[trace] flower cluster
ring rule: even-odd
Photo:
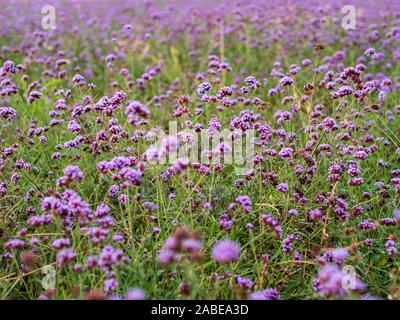
[[[282,227],[279,225],[279,221],[271,215],[263,214],[261,217],[263,223],[264,223],[270,227],[273,231],[278,239],[281,239],[283,235]]]
[[[162,249],[158,253],[158,261],[162,264],[167,265],[173,262],[180,261],[183,255],[187,255],[188,259],[193,262],[199,262],[203,256],[201,252],[202,244],[202,238],[200,233],[191,231],[186,227],[182,227],[175,230],[171,236],[167,239],[163,245]]]
[[[360,292],[364,291],[365,287],[364,283],[358,278],[357,274],[346,273],[338,268],[336,265],[330,264],[325,264],[322,268],[314,280],[313,288],[321,294],[327,297],[339,298],[346,298],[349,294],[350,291]]]

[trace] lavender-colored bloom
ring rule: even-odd
[[[229,217],[230,216],[226,213],[224,213],[220,215],[219,220],[219,225],[220,229],[227,231],[231,230],[232,227],[234,223]]]
[[[140,118],[146,118],[149,116],[150,112],[146,106],[145,106],[141,103],[137,101],[131,101],[130,103],[129,101],[125,110],[125,114],[127,115],[129,123],[134,126],[137,126],[141,123]]]
[[[66,238],[61,238],[54,240],[52,244],[52,247],[56,249],[62,249],[62,248],[70,246],[70,240]]]
[[[16,118],[17,114],[16,110],[10,107],[1,107],[0,110],[0,117],[6,119],[6,120],[11,121]]]
[[[126,301],[127,300],[144,300],[146,295],[145,294],[144,290],[139,288],[132,288],[128,289],[124,297]]]
[[[33,246],[35,246],[41,242],[40,239],[36,238],[37,237],[32,237],[29,242],[31,242],[29,243]]]
[[[244,289],[248,289],[252,288],[254,283],[253,282],[251,279],[246,278],[238,276],[235,276],[235,280],[238,285],[242,288]]]
[[[323,295],[329,297],[343,298],[347,296],[348,292],[343,286],[342,283],[345,274],[343,273],[334,265],[327,264],[320,270],[314,282],[314,289],[321,293]]]
[[[115,278],[112,278],[105,280],[104,285],[104,291],[107,292],[113,291],[117,288],[118,284],[118,283]]]
[[[252,210],[252,208],[251,199],[247,196],[238,196],[236,199],[236,200],[240,206],[241,206],[245,213],[249,214]]]
[[[250,300],[279,300],[280,298],[280,293],[275,289],[270,288],[261,291],[257,291],[251,294],[250,296]]]
[[[297,235],[291,234],[289,234],[282,242],[282,249],[284,253],[287,253],[292,251],[293,249],[293,242],[296,241],[301,241],[302,239],[302,237]]]
[[[295,261],[300,262],[303,258],[302,253],[301,255],[298,251],[294,251],[293,254],[293,258]],[[300,263],[296,263],[298,264]]]
[[[334,262],[339,265],[341,265],[348,256],[349,254],[347,249],[343,248],[338,248],[336,249],[330,250],[325,252],[323,256],[323,259],[327,262]]]
[[[387,251],[388,256],[393,257],[397,256],[399,252],[397,248],[396,249],[396,245],[395,241],[391,240],[387,240],[385,243],[386,253]]]
[[[380,298],[372,295],[366,294],[365,294],[361,296],[360,299],[361,300],[381,300]]]
[[[238,260],[240,255],[240,247],[239,243],[229,240],[221,240],[223,241],[218,241],[214,246],[212,253],[214,259],[217,263],[221,263],[221,264],[225,263],[234,262]]]
[[[309,216],[312,221],[316,221],[320,219],[321,218],[323,213],[322,212],[320,209],[313,209],[309,211]]]
[[[118,202],[122,205],[126,204],[128,200],[128,196],[125,194],[120,194],[118,197]]]
[[[52,220],[53,219],[53,215],[49,214],[42,214],[44,215],[34,216],[30,216],[32,217],[28,218],[27,223],[28,225],[37,226],[45,225],[49,224]]]
[[[93,256],[90,256],[86,258],[86,266],[89,270],[95,267],[96,265],[97,267],[98,261],[97,257]]]
[[[36,100],[41,98],[42,94],[40,92],[33,90],[35,91],[31,91],[28,98],[28,103],[31,104]]]
[[[374,48],[369,48],[363,53],[367,56],[371,56],[375,54],[375,52],[376,52]]]
[[[204,209],[209,211],[210,209],[211,211],[212,207],[210,203],[209,202],[205,202],[203,206]]]
[[[282,238],[283,234],[283,232],[278,220],[272,216],[271,215],[263,214],[261,217],[264,223],[268,225],[274,232],[275,233],[277,238],[280,239]]]
[[[379,223],[382,225],[388,226],[392,226],[396,225],[396,220],[394,218],[390,218],[386,217],[387,218],[383,218],[379,220]]]
[[[179,260],[179,257],[174,251],[166,249],[164,249],[160,251],[157,256],[159,263],[166,265],[171,264],[171,263]]]
[[[72,79],[73,83],[77,86],[82,86],[84,84],[84,80],[83,76],[82,76],[78,74],[77,74],[75,75],[74,75]]]
[[[68,126],[68,130],[72,132],[73,133],[78,133],[80,131],[81,127],[75,120],[73,120],[69,122]]]
[[[385,92],[387,91],[380,90],[378,96],[380,101],[383,102],[385,101],[387,93]]]
[[[161,140],[160,149],[161,154],[165,154],[167,155],[179,149],[180,144],[177,138],[173,136],[167,136]]]
[[[119,234],[115,234],[112,239],[116,242],[119,243],[121,243],[124,239],[123,235]]]
[[[187,251],[192,252],[198,251],[200,250],[202,246],[202,241],[200,240],[190,239],[186,239],[182,241],[182,249]]]
[[[358,278],[356,274],[348,274],[339,269],[336,265],[331,264],[327,264],[322,267],[314,281],[313,288],[319,292],[323,295],[327,297],[341,298],[345,298],[348,296],[349,290],[357,291],[359,292],[364,290],[365,286],[362,281]],[[348,277],[352,277],[349,289],[346,284],[348,280]]]
[[[291,78],[287,76],[283,77],[280,81],[280,85],[282,86],[286,86],[290,85],[294,83],[294,80]]]
[[[212,89],[212,87],[209,82],[205,82],[201,84],[200,84],[197,91],[198,93],[198,94],[202,95],[206,93]]]
[[[78,166],[70,165],[72,166],[67,166],[63,171],[65,176],[69,178],[68,179],[72,180],[76,180],[78,181],[82,180],[84,176],[82,172]]]
[[[5,250],[12,249],[20,249],[24,247],[25,246],[25,242],[22,240],[17,239],[13,239],[8,241],[4,244],[4,248]]]
[[[397,223],[400,223],[400,209],[395,209],[393,213],[394,215],[395,220],[396,218]]]
[[[245,80],[248,86],[249,86],[253,89],[255,89],[261,85],[261,84],[256,78],[252,76],[247,76]]]
[[[68,248],[67,249],[63,249],[58,252],[57,255],[56,260],[58,265],[61,267],[65,266],[67,263],[75,259],[76,258],[76,254],[75,253],[72,249]]]
[[[288,190],[288,185],[285,183],[280,183],[282,184],[278,184],[276,187],[276,189],[282,192],[283,193],[287,193],[289,189]]]
[[[353,89],[349,86],[342,86],[335,92],[332,95],[334,98],[348,96],[346,95],[351,95],[353,93]]]
[[[369,247],[373,245],[373,240],[368,238],[364,240],[364,244]]]
[[[363,221],[358,224],[358,228],[362,230],[376,230],[377,226],[373,221],[367,220],[365,220]]]
[[[15,65],[15,63],[14,62],[10,60],[6,60],[5,62],[4,60],[3,66],[3,70],[6,72],[12,71],[14,69]]]
[[[108,190],[108,195],[112,198],[116,196],[119,192],[120,190],[118,186],[116,185],[112,185]]]
[[[118,174],[126,180],[126,184],[129,186],[130,185],[135,185],[137,186],[141,184],[141,175],[137,170],[126,167],[125,167],[118,172]]]
[[[282,158],[288,158],[293,156],[293,149],[291,148],[282,148],[280,152],[279,151],[279,156]]]

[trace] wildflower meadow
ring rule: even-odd
[[[298,300],[361,299],[400,300],[399,226],[400,220],[400,5],[399,1],[235,0],[161,0],[129,1],[3,0],[0,6],[0,298],[38,300],[91,299],[118,300]]]

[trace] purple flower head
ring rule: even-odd
[[[76,258],[76,254],[75,253],[72,249],[68,248],[67,249],[63,249],[58,252],[56,258],[57,264],[61,267],[65,266],[68,262],[72,261]]]
[[[277,190],[283,193],[287,193],[289,189],[287,184],[285,183],[280,183],[282,184],[278,184],[276,187]]]
[[[83,174],[79,167],[77,166],[69,166],[65,168],[64,171],[63,171],[66,176],[73,180],[79,180],[83,179]]]
[[[80,131],[81,127],[75,120],[73,120],[69,122],[68,126],[68,130],[73,133],[78,133]]]
[[[113,291],[117,288],[118,284],[117,280],[113,278],[112,278],[105,280],[104,285],[104,291],[107,292]]]
[[[214,246],[212,253],[214,260],[218,263],[224,264],[225,263],[234,262],[238,260],[240,255],[240,247],[239,243],[229,240],[221,240],[223,241],[218,241]]]
[[[275,234],[278,239],[281,239],[283,235],[283,232],[278,220],[272,216],[271,215],[263,214],[261,217],[262,221],[266,224],[273,230]]]
[[[397,223],[400,223],[400,209],[396,208],[393,213],[394,215],[395,220],[396,218]]]
[[[323,213],[322,212],[320,209],[313,209],[309,211],[309,217],[311,221],[315,221],[319,220],[322,216]]]
[[[198,93],[198,94],[202,95],[206,93],[212,89],[212,87],[210,83],[206,82],[205,82],[201,84],[200,84],[197,91]]]
[[[293,157],[293,149],[291,148],[282,148],[280,152],[279,151],[279,156],[282,158],[289,158]]]
[[[238,196],[236,199],[237,203],[241,206],[244,212],[248,214],[252,211],[252,206],[251,199],[247,196]]]
[[[242,288],[244,289],[248,289],[252,288],[254,283],[253,282],[251,279],[246,278],[238,276],[235,276],[235,280],[238,285]]]
[[[282,78],[281,78],[280,82],[279,82],[281,86],[286,86],[291,85],[295,82],[294,81],[291,77],[286,76]]]
[[[82,86],[84,84],[84,80],[83,76],[82,76],[78,74],[77,74],[75,75],[74,75],[72,79],[73,83],[77,86]]]
[[[139,288],[131,288],[129,289],[128,289],[125,295],[125,300],[144,300],[146,295],[145,294],[144,290]]]
[[[276,290],[271,288],[260,291],[257,291],[251,294],[250,296],[250,300],[279,300],[280,298],[280,293]]]
[[[253,76],[247,76],[245,80],[248,86],[249,86],[253,89],[255,89],[261,85],[261,83]]]
[[[42,97],[42,93],[38,92],[40,91],[31,91],[28,98],[28,103],[31,104],[36,100],[41,98]]]
[[[327,262],[335,262],[336,264],[341,265],[349,255],[348,250],[344,248],[339,248],[331,250],[325,252],[323,256],[323,259]]]
[[[66,238],[61,238],[54,240],[52,244],[52,247],[56,249],[62,249],[62,248],[70,246],[70,240]]]
[[[358,228],[362,230],[367,230],[365,231],[372,230],[376,230],[377,226],[375,222],[368,220],[364,220],[358,224]]]
[[[159,251],[157,256],[159,263],[160,263],[164,265],[168,265],[179,260],[179,255],[177,255],[174,251],[170,250],[166,249],[168,250],[161,250],[160,253]]]
[[[387,251],[388,256],[392,257],[396,257],[397,256],[399,252],[397,248],[396,249],[396,245],[395,241],[391,240],[387,240],[385,243],[386,253]]]
[[[25,242],[22,240],[17,239],[13,239],[8,241],[4,244],[4,248],[5,250],[12,249],[20,249],[24,247],[25,246]]]
[[[0,117],[5,119],[9,121],[11,121],[16,118],[17,114],[16,110],[10,107],[0,107]]]
[[[168,154],[178,150],[180,145],[178,139],[174,136],[167,136],[161,140],[160,149],[161,154],[165,154],[168,155]]]
[[[284,253],[288,253],[292,251],[293,249],[293,242],[296,241],[301,241],[302,239],[302,237],[297,235],[291,234],[289,234],[282,242],[282,249]]]
[[[323,295],[327,297],[341,298],[345,298],[348,296],[349,290],[358,291],[363,291],[365,287],[363,283],[357,276],[354,272],[346,272],[339,269],[337,265],[327,264],[322,267],[314,281],[313,288],[319,292]]]

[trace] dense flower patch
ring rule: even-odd
[[[42,23],[44,1],[18,2],[6,0],[0,14],[0,297],[16,299],[265,299],[399,299],[400,149],[400,5],[393,0],[377,6],[373,1],[351,1],[357,12],[354,30],[341,27],[343,1],[291,1],[284,7],[277,1],[143,1],[53,1],[56,29],[45,30]],[[252,134],[238,171],[237,161],[227,162],[241,139]],[[212,145],[195,145],[199,135],[212,138]],[[199,151],[193,160],[184,150]]]

